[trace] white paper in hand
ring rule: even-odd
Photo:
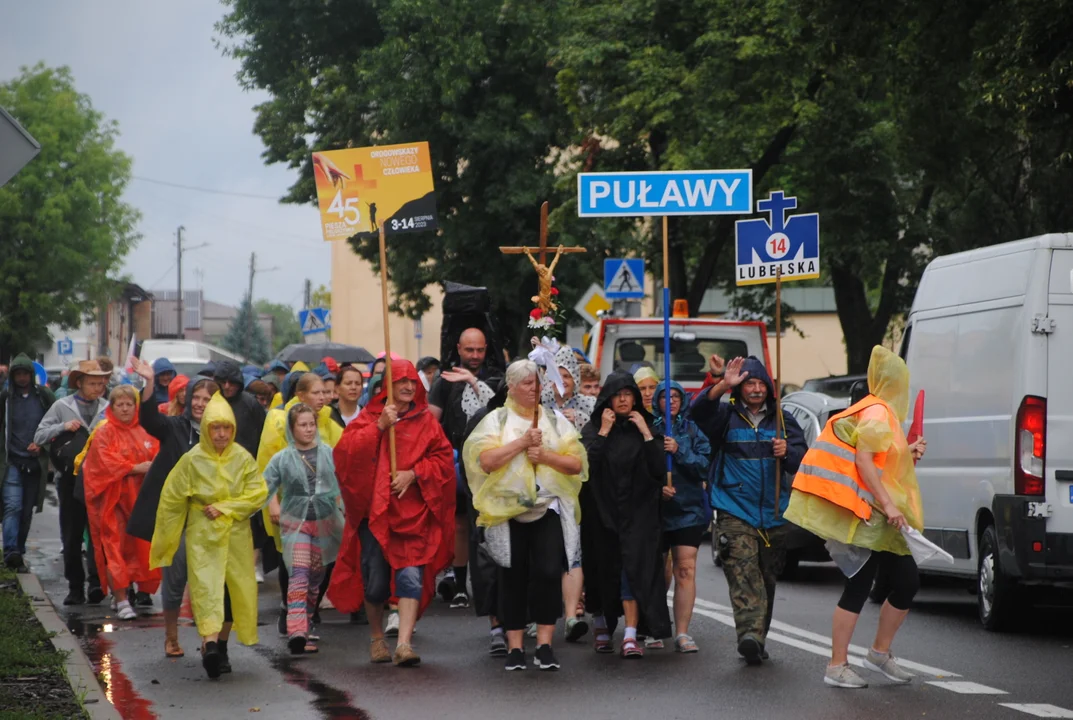
[[[944,560],[950,564],[954,564],[954,558],[944,550],[927,539],[922,534],[911,527],[906,526],[901,529],[914,559],[918,565],[930,559],[937,558]]]

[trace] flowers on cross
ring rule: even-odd
[[[539,330],[547,330],[555,325],[555,318],[550,314],[546,314],[539,308],[535,308],[531,311],[528,326],[529,328]]]

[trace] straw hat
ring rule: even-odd
[[[111,376],[110,372],[101,369],[97,361],[93,360],[84,360],[78,362],[77,367],[70,370],[68,377],[68,382],[69,386],[79,387],[77,386],[83,376],[103,377],[107,378]]]

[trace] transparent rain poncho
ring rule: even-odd
[[[269,497],[278,491],[281,497],[280,525],[274,528],[282,538],[282,556],[289,572],[292,568],[295,545],[302,536],[300,530],[310,516],[309,510],[311,503],[316,527],[316,541],[320,549],[321,561],[325,566],[335,561],[341,542],[345,521],[331,448],[318,434],[314,440],[317,449],[315,486],[313,496],[309,494],[306,465],[295,445],[290,426],[285,422],[287,446],[272,457],[264,471]]]
[[[268,495],[267,487],[253,457],[233,440],[221,454],[217,452],[211,440],[210,425],[227,424],[235,428],[234,414],[225,399],[217,392],[207,405],[202,418],[199,444],[181,457],[166,479],[160,497],[150,555],[150,568],[169,566],[185,531],[189,589],[198,631],[201,637],[218,633],[224,621],[224,595],[225,583],[230,595],[236,636],[241,644],[257,644],[257,585],[254,574],[253,539],[248,519],[264,505]],[[223,514],[211,520],[203,512],[210,504]]]
[[[903,360],[880,345],[872,350],[868,372],[869,393],[882,400],[886,405],[874,405],[855,415],[834,421],[833,430],[839,439],[851,446],[877,454],[886,453],[885,465],[881,475],[881,481],[894,503],[905,516],[909,525],[919,531],[923,531],[923,510],[911,452],[901,425],[909,413],[909,371]],[[849,510],[836,505],[823,498],[795,490],[785,514],[786,519],[825,539],[878,551],[887,551],[902,555],[911,554],[903,534],[889,522],[879,507],[874,507],[870,520],[862,521]]]

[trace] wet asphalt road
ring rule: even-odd
[[[1037,605],[1017,634],[988,634],[976,623],[974,598],[964,589],[926,583],[894,649],[918,676],[909,686],[896,686],[862,669],[872,686],[864,691],[834,690],[822,685],[831,613],[842,586],[837,570],[831,565],[804,565],[800,581],[780,583],[776,604],[776,622],[768,647],[773,659],[760,668],[748,668],[736,655],[725,582],[703,545],[698,566],[698,606],[691,630],[701,653],[685,657],[670,650],[652,651],[640,662],[593,654],[590,635],[579,646],[556,642],[561,672],[504,673],[501,660],[487,656],[487,622],[466,610],[450,610],[438,599],[419,623],[414,645],[424,661],[419,669],[368,664],[368,627],[353,626],[335,610],[324,611],[319,655],[292,658],[274,629],[279,592],[274,573],[261,588],[260,646],[230,646],[234,674],[210,682],[199,665],[197,632],[186,619],[179,634],[187,657],[177,660],[165,659],[159,604],[131,623],[116,620],[106,605],[65,608],[56,507],[51,503],[34,521],[27,560],[73,632],[77,632],[111,699],[124,718],[288,718],[633,718],[647,716],[669,718],[988,718],[1073,717],[1073,603],[1063,594],[1054,605]],[[863,654],[875,629],[877,608],[868,606],[854,639]]]

